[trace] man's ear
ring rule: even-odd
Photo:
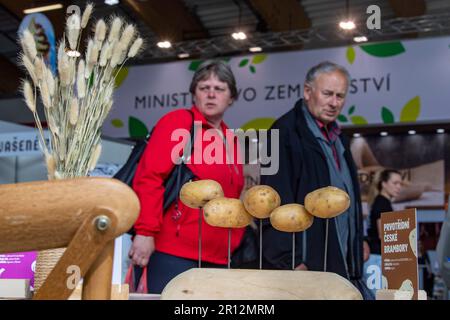
[[[304,85],[303,94],[304,100],[308,101],[310,99],[311,91],[312,89],[310,85],[306,84]]]

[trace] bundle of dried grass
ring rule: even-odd
[[[143,41],[137,34],[135,26],[124,22],[120,17],[111,17],[108,24],[102,19],[98,20],[89,39],[85,55],[67,54],[79,50],[82,33],[86,28],[94,6],[89,3],[81,17],[75,13],[68,17],[66,23],[65,34],[58,47],[57,75],[53,75],[51,70],[45,65],[42,58],[37,52],[33,36],[29,30],[25,30],[19,40],[23,50],[19,59],[32,80],[23,82],[23,91],[26,104],[33,114],[40,136],[40,146],[47,159],[53,159],[52,164],[47,166],[49,179],[85,176],[95,167],[101,148],[100,129],[111,107],[112,103],[115,77],[127,60],[134,57],[142,48]],[[36,107],[37,95],[39,95],[44,106],[45,115],[51,136],[51,146],[46,144],[42,127]]]
[[[137,37],[134,25],[126,25],[120,17],[111,17],[109,27],[102,18],[96,23],[95,32],[89,39],[85,55],[69,54],[79,52],[82,33],[86,28],[94,6],[88,3],[81,17],[75,14],[67,18],[65,33],[58,46],[57,67],[58,73],[54,75],[37,51],[34,38],[29,30],[25,30],[19,40],[23,50],[19,57],[31,80],[24,80],[22,87],[26,105],[33,114],[39,133],[39,142],[45,158],[49,179],[60,179],[86,176],[96,165],[101,153],[101,127],[112,106],[115,77],[128,59],[134,57],[142,48],[142,38]],[[36,264],[35,281],[35,289],[38,290],[63,253],[65,249],[54,249],[39,252]],[[38,114],[36,104],[38,94],[44,106],[45,116],[50,134],[50,146],[46,141],[41,121]]]

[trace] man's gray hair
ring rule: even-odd
[[[305,84],[312,86],[314,82],[319,75],[323,73],[328,73],[337,71],[339,72],[346,77],[347,81],[347,89],[351,81],[350,75],[346,68],[342,66],[329,61],[324,61],[312,67],[307,73],[305,79]]]
[[[216,75],[219,80],[223,82],[227,83],[230,90],[232,99],[237,100],[238,94],[235,78],[228,64],[223,61],[219,60],[206,60],[199,66],[194,75],[190,85],[190,91],[192,95],[195,95],[195,92],[198,82],[208,79],[212,74]]]

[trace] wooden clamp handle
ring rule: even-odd
[[[100,212],[91,215],[86,218],[80,227],[61,258],[44,283],[34,296],[33,299],[41,300],[52,299],[67,299],[76,287],[80,279],[86,275],[95,261],[100,255],[108,242],[113,242],[114,233],[117,225],[117,219],[115,215],[107,210],[101,210]],[[111,276],[109,276],[109,284],[105,279],[99,287],[103,287],[105,291],[109,292],[109,296],[98,297],[98,299],[106,299],[110,298]],[[96,299],[95,295],[91,294],[90,297]],[[114,250],[114,246],[112,245],[112,251]],[[106,228],[101,230],[104,225]],[[111,246],[108,246],[110,252]],[[95,272],[95,270],[89,272]]]

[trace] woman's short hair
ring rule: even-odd
[[[216,75],[219,80],[223,82],[227,83],[231,93],[231,98],[237,101],[238,93],[235,78],[228,64],[223,61],[219,60],[206,60],[199,66],[194,75],[191,82],[190,87],[190,91],[192,95],[195,95],[195,92],[198,82],[208,79],[212,74]]]
[[[323,73],[328,73],[332,72],[337,71],[344,75],[347,80],[347,89],[350,84],[351,78],[349,73],[345,67],[329,61],[325,61],[316,65],[309,69],[306,75],[305,79],[305,83],[311,86],[312,86],[314,82],[319,75]]]
[[[378,177],[376,177],[376,187],[379,193],[382,189],[382,183],[384,182],[388,182],[392,175],[393,174],[397,174],[401,176],[401,174],[398,170],[392,169],[385,169],[380,172],[379,173]]]

